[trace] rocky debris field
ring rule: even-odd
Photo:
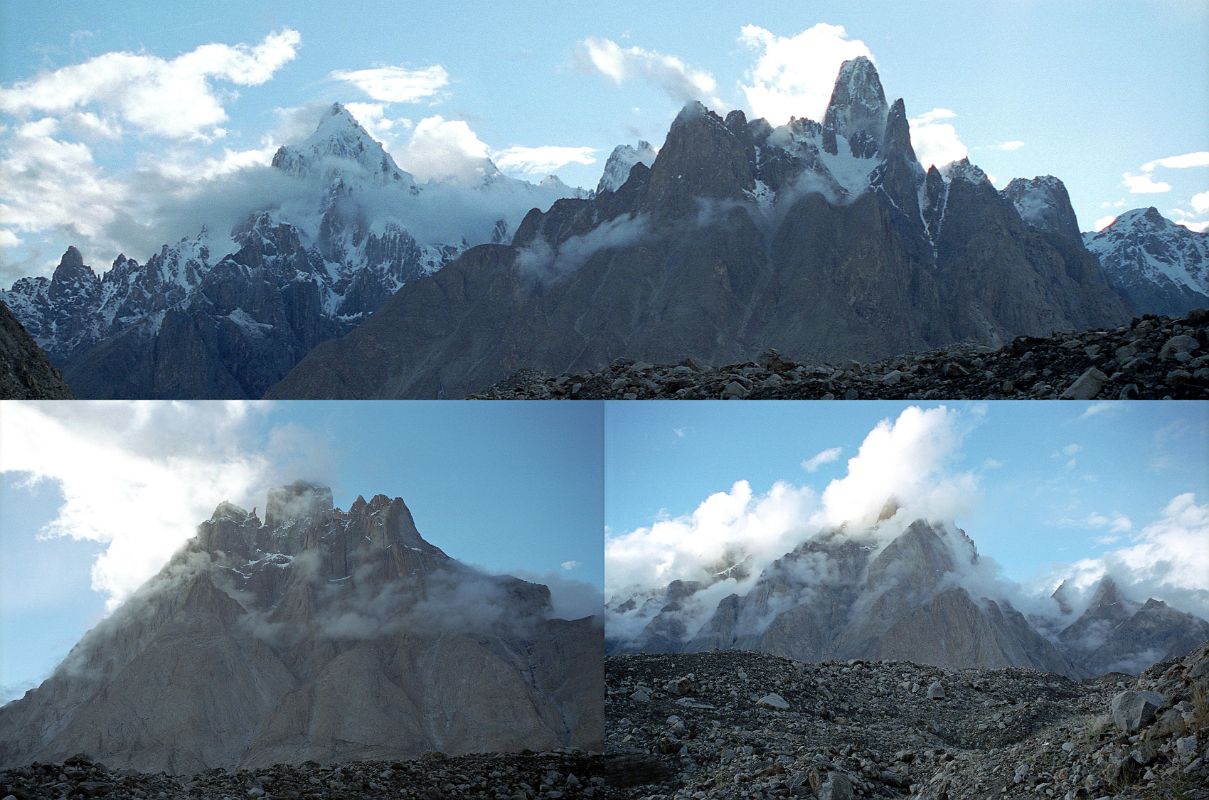
[[[632,796],[626,785],[634,780],[662,776],[661,765],[648,758],[626,755],[606,756],[571,750],[536,753],[497,753],[447,757],[434,752],[410,761],[367,761],[325,766],[312,762],[245,771],[210,770],[188,777],[110,769],[80,754],[59,764],[39,764],[0,772],[0,800],[24,800],[92,798],[132,799],[139,798],[195,798],[209,800],[239,800],[258,797],[266,800],[412,798],[419,800],[459,800],[463,798],[488,798],[492,800],[535,800],[539,798],[627,798]]]
[[[756,361],[713,368],[688,359],[676,365],[658,365],[621,358],[599,371],[551,377],[532,370],[522,370],[471,398],[484,399],[1059,399],[1209,399],[1209,310],[1196,310],[1181,318],[1143,316],[1124,326],[1108,330],[1066,332],[1043,338],[1021,336],[1000,349],[968,344],[894,357],[871,363],[850,362],[843,365],[802,365],[767,350]]]
[[[916,797],[943,800],[978,797],[1132,798],[1209,798],[1209,642],[1190,657],[1157,665],[1137,679],[1119,674],[1077,683],[1052,674],[1022,669],[952,671],[904,662],[827,662],[808,664],[765,654],[730,651],[681,655],[633,655],[606,658],[607,747],[610,751],[659,758],[669,777],[635,789],[633,796],[654,800],[803,797],[824,799]]]

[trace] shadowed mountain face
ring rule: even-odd
[[[1021,614],[1007,599],[988,597],[976,589],[978,556],[972,541],[955,526],[916,520],[887,542],[878,530],[852,531],[844,527],[814,536],[768,566],[741,594],[720,595],[727,573],[718,573],[706,582],[675,581],[656,595],[611,598],[607,649],[611,653],[670,653],[721,650],[756,650],[804,661],[847,659],[902,660],[954,669],[1027,667],[1079,678],[1115,669],[1136,672],[1161,659],[1183,655],[1209,636],[1209,623],[1152,599],[1142,608],[1123,599],[1108,578],[1085,613],[1058,634]]]
[[[52,366],[45,353],[11,313],[4,303],[0,301],[0,399],[68,399],[73,396],[58,370]]]
[[[598,368],[619,357],[670,364],[687,357],[714,364],[745,362],[770,347],[797,361],[869,359],[966,340],[999,346],[1017,335],[1114,325],[1128,318],[1128,308],[1110,288],[1080,238],[1065,190],[1054,177],[1017,184],[1010,195],[996,191],[981,170],[965,161],[926,173],[915,156],[902,100],[888,106],[873,64],[859,58],[843,66],[823,124],[799,118],[778,129],[735,111],[722,118],[694,102],[680,112],[651,166],[635,157],[626,182],[589,199],[565,199],[525,217],[510,245],[473,248],[437,274],[408,285],[351,334],[317,347],[268,394],[273,397],[456,397],[486,387],[525,366],[555,374]],[[1030,209],[1056,205],[1044,215]]]
[[[330,489],[297,483],[271,492],[264,519],[225,502],[160,573],[80,642],[46,682],[0,710],[0,765],[59,760],[81,751],[112,765],[180,774],[212,767],[252,767],[284,762],[407,758],[432,750],[451,754],[574,746],[593,750],[602,742],[602,634],[596,618],[555,619],[547,587],[509,577],[485,575],[456,561],[420,536],[408,507],[398,498],[358,499],[346,512],[333,508]]]

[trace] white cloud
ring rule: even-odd
[[[560,567],[564,570],[570,571],[575,569],[580,566],[580,562],[573,560],[569,560],[567,561],[561,562]]]
[[[909,406],[894,421],[883,419],[865,438],[856,456],[848,460],[846,476],[831,481],[820,498],[810,486],[777,481],[767,493],[756,494],[747,480],[737,481],[728,491],[711,494],[690,513],[672,517],[662,515],[649,526],[606,536],[606,597],[625,596],[636,591],[654,591],[675,579],[704,579],[743,558],[750,558],[751,581],[770,563],[813,534],[847,522],[860,529],[876,522],[888,499],[894,498],[901,510],[895,521],[925,518],[950,521],[964,512],[977,497],[977,481],[973,474],[950,469],[969,421],[945,406],[927,410]],[[725,585],[726,593],[747,589],[731,581]],[[902,528],[888,523],[883,533],[891,537]]]
[[[921,164],[926,168],[930,166],[942,167],[950,163],[968,157],[969,149],[961,140],[955,128],[951,123],[942,121],[955,118],[956,114],[952,110],[944,108],[935,108],[909,120],[913,147]]]
[[[966,425],[957,411],[943,406],[925,410],[912,406],[903,410],[895,421],[884,419],[866,436],[856,456],[848,460],[846,476],[832,481],[823,493],[820,521],[833,526],[846,522],[869,525],[875,522],[890,498],[912,519],[953,520],[969,509],[977,489],[977,479],[971,472],[955,473],[948,470],[965,433]]]
[[[48,117],[18,125],[6,143],[7,147],[0,159],[0,223],[19,232],[36,232],[58,228],[80,237],[91,238],[100,236],[104,227],[116,217],[115,208],[123,203],[128,193],[125,185],[106,176],[93,159],[92,152],[86,144],[58,139],[59,122]]]
[[[673,429],[674,435],[678,438],[684,438],[688,429],[682,427],[678,427]]]
[[[984,470],[990,470],[1002,468],[1004,466],[1004,462],[998,459],[991,457],[987,457],[982,464]]]
[[[742,26],[739,42],[757,52],[756,63],[749,69],[741,86],[752,114],[766,119],[775,126],[786,123],[791,116],[805,117],[822,122],[841,64],[845,61],[861,56],[872,58],[872,53],[863,41],[849,38],[844,26],[819,23],[792,36],[782,37],[756,25]]]
[[[1107,215],[1096,220],[1093,224],[1093,230],[1100,231],[1106,228],[1116,220],[1116,215]]]
[[[716,96],[717,82],[709,72],[691,67],[678,57],[634,46],[626,48],[609,39],[590,37],[579,43],[577,54],[581,60],[619,85],[630,80],[640,80],[660,89],[678,103],[700,100],[710,105],[720,107],[725,104]]]
[[[802,468],[811,473],[816,472],[822,465],[834,462],[838,460],[842,452],[842,447],[833,447],[822,451],[801,463]]]
[[[0,247],[14,247],[20,244],[22,240],[15,234],[11,231],[4,229],[0,229]]]
[[[338,70],[330,73],[330,79],[346,82],[355,86],[375,101],[412,103],[436,96],[449,82],[449,74],[441,64],[426,67],[411,69],[400,66],[392,66],[353,70]]]
[[[19,116],[42,114],[62,115],[93,108],[92,116],[79,119],[99,130],[116,130],[128,125],[141,131],[169,138],[212,139],[226,134],[221,126],[228,118],[223,102],[236,95],[229,90],[218,90],[213,83],[220,81],[241,86],[259,85],[270,79],[276,71],[295,57],[301,38],[298,32],[287,28],[270,34],[257,46],[209,43],[169,60],[141,53],[109,52],[77,64],[42,73],[33,79],[0,88],[0,110]]]
[[[1096,402],[1087,406],[1077,419],[1088,419],[1102,415],[1112,416],[1125,409],[1121,403],[1105,402]]]
[[[198,180],[207,181],[228,176],[243,170],[269,166],[279,146],[267,138],[261,147],[244,150],[234,150],[224,147],[220,156],[200,157],[195,153],[178,153],[171,156],[161,155],[154,159],[146,160],[148,167],[154,169],[166,178],[186,184]]]
[[[1025,142],[1018,140],[1010,140],[1008,141],[1001,142],[991,146],[995,149],[1009,152],[1018,150],[1024,147]]]
[[[1175,156],[1171,156],[1153,160],[1142,165],[1142,170],[1147,173],[1152,172],[1158,167],[1173,169],[1182,169],[1209,166],[1209,151],[1198,151]]]
[[[420,180],[453,178],[467,182],[479,180],[486,173],[489,148],[463,120],[447,120],[439,114],[422,119],[416,124],[412,137],[400,156],[399,165],[413,174]]]
[[[1209,213],[1209,191],[1194,194],[1190,202],[1193,209],[1196,213],[1201,214]]]
[[[1155,182],[1149,174],[1135,175],[1126,171],[1123,175],[1122,183],[1131,194],[1140,194],[1163,193],[1170,191],[1172,187],[1168,183],[1160,181]]]
[[[1085,521],[1086,526],[1092,528],[1106,528],[1115,533],[1123,533],[1132,530],[1132,521],[1127,517],[1119,513],[1113,513],[1110,517],[1096,512],[1089,514]]]
[[[569,164],[591,165],[597,161],[595,154],[597,149],[584,146],[543,146],[529,147],[515,146],[492,153],[493,160],[502,171],[524,178],[539,178],[552,173]]]
[[[1176,223],[1196,232],[1204,232],[1209,229],[1209,220],[1196,222],[1192,221],[1184,220]]]
[[[267,404],[229,403],[94,403],[71,401],[60,403],[8,403],[0,416],[0,473],[27,473],[32,481],[56,481],[65,499],[55,518],[41,534],[47,537],[64,536],[103,543],[107,548],[92,565],[92,587],[105,595],[111,610],[161,567],[223,499],[254,504],[253,489],[261,487],[271,465],[268,457],[245,448],[252,420]]]

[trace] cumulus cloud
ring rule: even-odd
[[[1085,602],[1097,581],[1106,575],[1112,576],[1128,597],[1139,600],[1151,597],[1165,601],[1180,609],[1209,620],[1209,504],[1198,503],[1194,493],[1176,495],[1163,509],[1156,520],[1130,536],[1130,543],[1093,559],[1085,559],[1058,571],[1055,582],[1064,579],[1073,597],[1082,596]]]
[[[1101,231],[1109,226],[1116,221],[1116,215],[1109,215],[1098,218],[1093,224],[1093,229],[1097,231]]]
[[[1122,183],[1131,194],[1140,194],[1163,193],[1171,191],[1171,185],[1164,181],[1155,181],[1150,174],[1135,175],[1127,171],[1123,176]]]
[[[1190,202],[1193,210],[1199,214],[1209,213],[1209,191],[1194,194]]]
[[[661,90],[675,101],[681,103],[699,100],[720,108],[725,103],[716,96],[717,82],[709,72],[691,67],[678,57],[634,46],[625,48],[610,39],[590,37],[579,42],[577,55],[582,63],[614,81],[619,86],[628,81],[641,81]]]
[[[580,565],[578,561],[572,560],[561,562],[560,567],[565,570],[569,571],[575,569]]]
[[[1121,404],[1109,402],[1096,402],[1087,406],[1077,419],[1081,420],[1103,415],[1108,416],[1113,416],[1123,410]]]
[[[455,179],[465,182],[475,182],[485,176],[489,168],[489,149],[464,120],[448,120],[439,114],[424,118],[416,125],[412,137],[400,155],[400,165],[421,180]]]
[[[842,452],[842,447],[835,447],[826,449],[805,460],[801,464],[802,468],[811,473],[816,472],[822,465],[834,462],[838,460]]]
[[[912,143],[918,158],[925,169],[931,166],[941,167],[969,156],[969,149],[961,140],[953,124],[946,121],[957,117],[956,113],[946,108],[934,108],[909,120]]]
[[[845,522],[868,525],[878,520],[888,499],[893,499],[905,517],[945,520],[954,519],[968,511],[977,494],[977,476],[971,472],[958,472],[950,469],[973,419],[944,406],[927,410],[912,406],[903,410],[895,421],[884,419],[866,436],[856,456],[848,460],[846,476],[830,483],[822,495],[821,522],[834,526]]]
[[[171,138],[211,139],[226,134],[221,126],[228,118],[223,102],[234,94],[215,85],[220,82],[243,86],[262,85],[295,56],[301,41],[299,32],[287,28],[270,34],[258,45],[209,43],[169,60],[143,53],[109,52],[85,61],[41,74],[31,80],[0,88],[0,111],[23,117],[39,114],[63,115],[82,110],[91,110],[92,117],[81,117],[99,127],[119,129],[129,126],[146,133]]]
[[[595,148],[583,146],[539,146],[531,147],[515,146],[492,153],[493,160],[502,171],[524,178],[539,178],[552,173],[569,164],[591,165],[597,161]]]
[[[872,53],[863,41],[849,38],[844,26],[819,23],[792,36],[782,37],[756,25],[744,25],[738,41],[757,53],[756,63],[749,69],[741,86],[749,108],[755,116],[765,118],[774,126],[784,124],[793,116],[822,121],[842,62],[862,55],[872,59]]]
[[[410,69],[402,66],[391,66],[352,70],[337,70],[330,73],[331,79],[348,83],[358,88],[375,101],[411,103],[436,96],[449,82],[449,75],[445,68],[439,64],[426,67]]]
[[[105,544],[92,569],[92,587],[106,596],[108,608],[114,608],[161,567],[223,498],[250,507],[281,474],[278,469],[315,468],[315,452],[307,450],[304,459],[297,454],[298,433],[282,432],[274,444],[262,448],[253,435],[255,420],[268,406],[254,403],[174,403],[164,402],[98,403],[71,401],[60,403],[8,403],[0,417],[0,472],[23,475],[30,482],[49,480],[57,483],[65,499],[56,516],[40,534],[47,538],[63,536]]]
[[[20,124],[14,129],[0,157],[0,224],[18,232],[36,232],[52,229],[89,239],[101,237],[106,226],[115,219],[118,207],[127,199],[128,189],[123,183],[108,176],[94,161],[91,149],[85,144],[60,138],[60,123],[50,116]]]
[[[386,103],[345,103],[346,108],[375,140],[379,141],[389,153],[393,153],[401,144],[405,135],[409,134],[414,127],[413,121],[409,118],[388,116]]]
[[[1179,155],[1166,157],[1150,161],[1142,165],[1142,170],[1147,173],[1152,172],[1159,167],[1171,169],[1183,169],[1209,166],[1209,151],[1198,151]]]
[[[719,572],[741,561],[748,565],[753,579],[763,568],[813,534],[847,523],[852,529],[865,529],[879,521],[890,499],[899,507],[895,520],[953,519],[967,510],[978,492],[975,474],[951,468],[972,419],[944,406],[926,410],[913,406],[903,410],[895,420],[881,420],[865,438],[855,456],[847,461],[847,474],[830,482],[820,497],[812,487],[779,481],[766,493],[755,493],[748,481],[738,481],[727,491],[713,494],[688,514],[660,519],[648,526],[606,537],[606,598],[662,588],[673,580],[710,580]],[[885,533],[890,536],[900,528],[888,525]]]

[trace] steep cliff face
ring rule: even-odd
[[[73,395],[59,372],[50,362],[44,352],[4,304],[0,301],[0,399],[71,399]]]
[[[507,248],[472,249],[438,275],[417,281],[386,303],[376,316],[348,335],[318,347],[269,393],[276,397],[455,397],[487,386],[522,366],[557,373],[598,368],[618,357],[673,363],[688,356],[709,363],[742,362],[771,347],[797,360],[869,359],[966,340],[999,346],[1014,336],[1118,324],[1129,314],[1062,213],[1052,229],[1025,222],[1043,218],[1012,197],[1066,196],[1060,182],[1048,177],[1004,196],[968,161],[926,174],[915,157],[903,102],[888,104],[873,64],[859,59],[843,66],[823,124],[800,118],[778,128],[734,111],[723,118],[695,102],[681,110],[651,166],[636,160],[623,184],[586,199],[566,199],[529,213]]]
[[[403,758],[434,750],[450,753],[599,746],[602,735],[602,643],[598,619],[555,619],[546,587],[506,576],[488,576],[463,565],[420,537],[409,509],[400,498],[359,498],[346,512],[333,508],[327,487],[297,484],[271,492],[264,519],[226,502],[156,577],[79,643],[50,679],[0,711],[0,763],[7,765],[62,759],[77,752],[144,771],[190,772],[212,767],[251,767],[286,762]]]

